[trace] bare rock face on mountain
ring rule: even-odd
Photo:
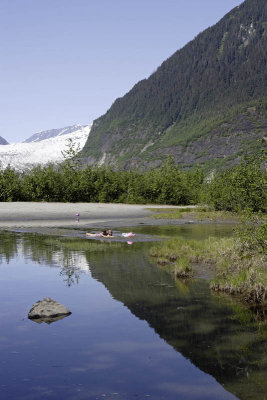
[[[48,297],[45,297],[41,302],[40,300],[35,303],[31,309],[28,314],[28,318],[36,321],[37,322],[43,322],[50,323],[63,318],[66,316],[70,315],[71,313],[65,306],[54,300]]]
[[[9,144],[4,138],[0,136],[0,145],[8,145]]]

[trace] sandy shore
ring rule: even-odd
[[[104,225],[108,223],[110,227],[117,226],[133,226],[142,223],[148,224],[153,221],[149,217],[154,213],[148,208],[165,208],[170,206],[133,205],[123,204],[97,203],[46,203],[22,202],[6,203],[0,202],[0,229],[22,227],[58,227],[97,226]],[[79,221],[77,221],[76,213],[79,213]]]

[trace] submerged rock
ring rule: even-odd
[[[48,297],[46,297],[41,301],[37,301],[32,307],[28,314],[28,318],[33,320],[37,320],[39,321],[35,321],[40,323],[43,322],[50,323],[63,318],[60,317],[64,317],[70,315],[71,313],[65,306],[54,300]]]

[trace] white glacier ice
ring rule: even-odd
[[[90,132],[91,125],[83,126],[77,124],[77,130],[72,131],[71,133],[63,134],[59,132],[58,136],[48,138],[43,140],[31,142],[15,143],[4,145],[0,145],[0,164],[1,168],[6,168],[9,164],[13,168],[20,171],[31,168],[37,165],[44,165],[48,163],[61,163],[64,159],[62,152],[68,150],[69,143],[69,139],[72,139],[72,144],[74,149],[80,148],[80,150],[83,148]],[[65,129],[64,127],[61,132]]]

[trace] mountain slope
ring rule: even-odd
[[[126,168],[138,166],[145,167],[158,165],[167,154],[171,154],[176,162],[186,165],[201,163],[212,165],[218,165],[237,160],[244,151],[253,151],[260,144],[257,140],[262,138],[266,132],[267,120],[266,90],[267,86],[267,4],[266,0],[246,0],[242,5],[234,9],[215,25],[201,33],[192,41],[164,62],[149,78],[139,82],[123,97],[116,100],[107,113],[94,122],[90,136],[81,154],[85,163],[93,164],[97,162]]]
[[[88,137],[91,127],[92,126],[85,126],[77,125],[75,130],[71,130],[71,132],[66,134],[60,134],[65,128],[52,131],[58,131],[58,135],[51,138],[48,132],[47,139],[33,141],[29,143],[14,143],[6,145],[0,145],[0,167],[5,168],[9,165],[13,168],[22,171],[26,169],[31,168],[37,165],[44,165],[48,163],[58,163],[63,161],[64,159],[62,152],[68,150],[69,141],[71,138],[72,144],[74,149],[82,149]],[[35,139],[39,139],[36,136]]]
[[[8,145],[8,143],[4,138],[0,136],[0,145]]]

